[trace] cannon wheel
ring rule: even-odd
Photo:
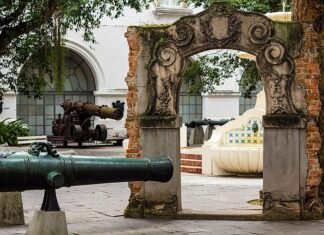
[[[106,140],[107,136],[107,129],[106,125],[102,124],[98,124],[95,129],[96,135],[96,140],[102,141]]]
[[[73,125],[71,129],[71,137],[74,142],[82,143],[83,137],[83,133],[82,129],[80,125]]]

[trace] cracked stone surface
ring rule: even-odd
[[[57,190],[57,196],[61,209],[66,212],[69,234],[112,234],[116,235],[129,234],[222,234],[261,234],[323,234],[324,221],[292,222],[232,221],[188,220],[149,220],[125,219],[122,215],[127,205],[130,192],[127,183],[108,184],[62,188]],[[260,212],[261,207],[249,205],[246,201],[258,198],[260,189],[262,189],[262,178],[211,177],[184,173],[182,177],[182,194],[183,208],[215,213],[240,213],[248,211]],[[23,191],[23,201],[26,226],[0,227],[0,235],[19,234],[25,234],[28,225],[33,215],[35,209],[39,209],[42,202],[43,191]],[[77,150],[79,154],[124,157],[122,149],[114,147],[93,150],[89,149]]]

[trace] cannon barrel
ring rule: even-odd
[[[123,115],[123,111],[121,109],[108,107],[109,106],[101,105],[101,106],[93,104],[87,103],[86,102],[83,106],[83,108],[84,112],[91,116],[97,116],[103,119],[109,118],[110,119],[118,120],[122,119]]]
[[[185,127],[186,126],[190,128],[193,128],[197,126],[207,125],[207,124],[206,120],[195,120],[191,121],[187,123],[185,123]]]
[[[235,119],[225,119],[217,120],[205,119],[203,120],[195,120],[185,123],[185,127],[186,126],[190,128],[195,128],[196,126],[209,125],[219,125],[221,126],[225,124],[229,121],[233,120]]]
[[[206,123],[209,125],[217,125],[221,126],[232,120],[235,120],[233,119],[226,119],[216,120],[212,120],[208,119],[207,121],[206,119]]]
[[[67,187],[78,185],[82,185],[106,183],[134,181],[151,181],[166,182],[170,180],[173,174],[173,167],[172,162],[169,157],[164,156],[153,158],[122,158],[100,157],[60,155],[55,151],[49,143],[35,143],[31,149],[27,152],[18,152],[14,153],[0,154],[0,191],[4,192]],[[46,149],[48,152],[41,152],[40,149]]]

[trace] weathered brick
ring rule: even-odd
[[[320,95],[318,87],[319,83],[320,75],[319,54],[318,49],[318,35],[314,30],[310,23],[303,23],[304,39],[305,42],[302,48],[300,56],[294,59],[296,67],[296,79],[304,86],[306,93],[305,97],[307,104],[307,115],[317,120],[321,111],[321,106]],[[306,129],[307,134],[306,145],[306,151],[308,158],[308,171],[306,185],[306,193],[307,197],[312,197],[317,196],[318,187],[320,183],[321,174],[321,170],[318,158],[319,151],[321,146],[321,140],[318,125],[315,121],[309,120]]]

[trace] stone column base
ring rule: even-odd
[[[19,192],[4,192],[0,193],[0,212],[1,210],[0,217],[0,225],[22,225],[24,224],[24,220],[23,207],[21,193]]]
[[[127,218],[144,218],[144,203],[142,199],[138,198],[133,198],[129,200],[129,204],[128,205],[124,211],[124,217]]]
[[[125,210],[124,215],[127,218],[150,218],[169,219],[173,219],[177,218],[177,214],[179,210],[178,205],[178,200],[176,196],[174,195],[170,201],[165,201],[161,202],[157,201],[151,201],[139,199],[132,199]]]
[[[266,201],[264,205],[263,213],[265,217],[265,220],[276,221],[294,221],[301,220],[301,209],[300,202],[285,202],[273,201],[270,205],[266,205]]]
[[[66,220],[65,212],[61,211],[47,211],[37,210],[33,216],[32,220],[27,230],[27,231],[26,235],[40,235],[49,234],[64,235],[68,235],[67,225]]]
[[[323,209],[323,205],[322,201],[318,198],[309,198],[304,204],[302,214],[302,219],[305,220],[314,220],[323,219],[323,214],[324,210]]]

